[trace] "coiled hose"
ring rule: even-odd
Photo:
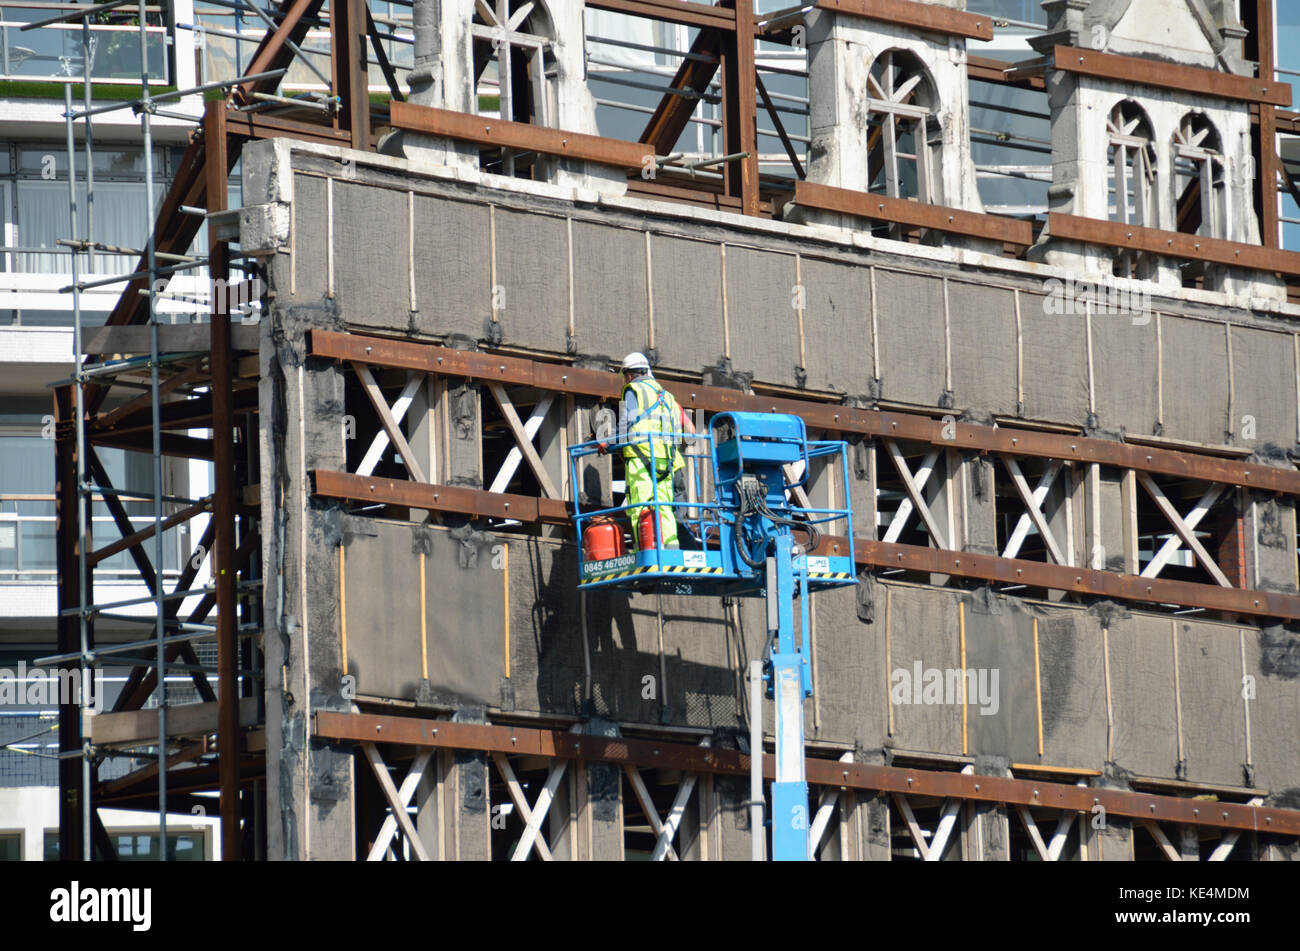
[[[771,510],[766,501],[766,485],[755,478],[742,478],[736,483],[740,504],[740,511],[733,520],[733,538],[737,553],[750,568],[758,569],[764,566],[763,558],[754,559],[744,538],[743,520],[750,515],[760,515],[774,524],[787,526],[805,533],[808,537],[807,550],[811,552],[819,545],[820,531],[814,523],[805,522],[779,515]]]

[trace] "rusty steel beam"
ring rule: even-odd
[[[1257,188],[1260,196],[1261,230],[1264,246],[1272,248],[1280,247],[1279,208],[1277,189],[1280,160],[1277,149],[1276,105],[1261,102],[1258,107],[1259,119],[1258,169]],[[1276,81],[1274,55],[1273,0],[1256,0],[1256,36],[1259,80],[1266,82]]]
[[[795,201],[797,205],[922,228],[974,237],[1026,247],[1034,243],[1032,223],[1025,221],[857,191],[803,181],[795,183]]]
[[[161,404],[160,411],[161,428],[165,431],[210,428],[213,402],[213,395],[209,392]],[[103,429],[96,421],[88,430],[90,437],[97,442],[103,434],[122,436],[151,430],[150,409],[135,409],[131,415],[118,420],[116,424]],[[257,390],[250,385],[232,391],[233,405],[236,412],[256,411],[259,405]]]
[[[234,449],[233,363],[229,291],[229,247],[210,226],[208,233],[209,271],[214,282],[210,303],[210,354],[212,426],[214,457],[214,490],[212,496],[213,549],[210,555],[215,588],[218,692],[218,763],[223,861],[239,861],[242,837],[239,826],[239,768],[240,732],[237,663],[237,629],[235,541],[236,485]],[[208,146],[208,161],[205,167],[209,214],[226,211],[228,206],[226,104],[222,101],[209,101],[205,106],[204,133]],[[331,23],[341,21],[339,8],[331,6]],[[355,0],[346,0],[349,11]]]
[[[992,40],[994,35],[992,19],[988,16],[969,13],[932,3],[913,2],[913,0],[818,0],[815,6],[821,9],[899,25],[923,31],[986,41]]]
[[[567,504],[562,500],[503,493],[495,493],[473,488],[439,485],[371,476],[361,476],[328,470],[312,470],[310,474],[314,485],[314,494],[323,497],[383,503],[387,505],[489,518],[512,519],[528,523],[543,522],[566,525],[570,519]]]
[[[500,147],[538,152],[626,168],[641,168],[649,156],[653,161],[653,150],[642,144],[542,127],[524,123],[486,118],[469,114],[393,101],[390,120],[391,127],[472,142],[489,147]]]
[[[226,124],[228,132],[236,136],[253,139],[274,138],[290,138],[333,145],[349,145],[351,141],[350,134],[327,125],[321,125],[270,115],[242,112],[230,108],[227,112]]]
[[[1286,107],[1292,104],[1290,84],[1273,81],[1271,77],[1249,78],[1198,67],[1178,65],[1142,58],[1058,45],[1054,48],[1051,68],[1134,85],[1171,89],[1183,92],[1194,90],[1199,95]]]
[[[89,546],[90,538],[80,536],[77,506],[84,504],[77,480],[77,446],[75,431],[78,397],[75,386],[60,386],[54,390],[56,506],[55,525],[57,577],[57,648],[60,654],[81,650],[79,617],[64,612],[81,607],[84,582],[88,589],[85,593],[87,604],[92,598],[93,572],[88,570],[84,578],[78,564],[81,545]],[[82,750],[82,710],[77,706],[68,704],[59,706],[58,723],[59,752],[64,755],[57,762],[59,790],[59,854],[62,861],[80,861],[83,857],[83,845],[81,761],[72,754]],[[74,661],[60,666],[59,673],[74,672],[80,677],[81,663]]]
[[[340,105],[332,117],[335,129],[349,133],[351,148],[366,150],[369,144],[370,130],[370,109],[366,60],[366,23],[368,11],[365,0],[331,0],[329,19],[333,92]]]
[[[1292,276],[1300,276],[1300,253],[1206,237],[1104,220],[1051,212],[1048,216],[1047,230],[1051,237],[1123,249]]]
[[[790,413],[803,417],[809,426],[834,432],[896,438],[950,448],[1104,464],[1161,475],[1245,487],[1300,496],[1300,471],[1253,464],[1223,457],[1057,433],[960,423],[946,428],[943,421],[926,415],[858,409],[832,403],[748,394],[738,390],[663,379],[663,383],[685,408],[714,412],[737,411]],[[449,349],[432,344],[315,329],[308,331],[308,351],[311,355],[341,361],[518,385],[607,399],[618,399],[622,382],[615,374],[502,355]]]
[[[1089,813],[1099,804],[1108,814],[1198,826],[1300,836],[1300,811],[1045,782],[846,762],[808,757],[804,766],[810,784],[881,792],[1021,805]],[[336,741],[386,743],[424,748],[457,749],[538,756],[570,760],[593,761],[730,776],[748,776],[751,758],[742,752],[669,742],[624,737],[612,738],[525,727],[474,724],[428,719],[319,711],[314,715],[313,736]],[[762,767],[765,778],[774,778],[774,756],[764,753]]]
[[[141,708],[155,688],[157,672],[153,668],[135,667],[114,704],[114,712]],[[255,533],[244,537],[236,554],[236,570],[244,570],[251,555],[260,543],[259,536]],[[185,620],[191,623],[204,623],[215,605],[215,596],[208,592],[199,601],[194,610]],[[176,590],[185,590],[197,572],[199,563],[192,559],[176,584]],[[166,659],[170,661],[193,650],[188,642],[182,642],[167,652]],[[200,692],[205,702],[215,702],[218,698],[205,683]],[[209,526],[199,544],[206,547],[211,545],[214,528],[210,521]],[[181,603],[178,599],[168,603],[169,619],[178,616]]]
[[[653,181],[644,180],[637,176],[631,176],[628,180],[628,193],[635,195],[644,195],[684,203],[694,204],[715,209],[740,213],[741,201],[711,189],[708,183],[700,181],[686,187],[669,184],[662,179]],[[760,201],[760,209],[770,216],[771,210],[771,201]]]
[[[193,437],[165,433],[162,435],[161,454],[172,457],[213,460],[213,448],[210,440]],[[137,434],[122,435],[114,433],[94,434],[92,441],[94,445],[126,449],[138,452],[152,452],[152,440]]]
[[[587,0],[585,6],[594,8],[694,27],[720,29],[734,31],[736,26],[734,14],[729,10],[716,6],[681,0]]]
[[[856,540],[854,558],[860,564],[956,576],[1000,583],[1016,584],[1138,602],[1181,605],[1266,618],[1300,619],[1300,596],[1268,591],[1227,588],[1221,586],[1113,573],[1034,561],[868,540]]]
[[[183,765],[176,769],[169,769],[167,773],[167,785],[170,803],[171,796],[180,796],[186,793],[211,790],[218,785],[218,767],[211,765],[188,767]],[[112,794],[101,794],[99,805],[120,808],[133,808],[156,809],[157,797],[154,791],[152,802],[147,791],[147,779]],[[239,765],[239,784],[244,787],[257,780],[265,780],[265,759],[262,753],[243,757]]]
[[[695,98],[669,93],[664,94],[638,140],[653,146],[658,154],[669,155],[685,129],[697,106],[698,98],[705,92],[720,68],[723,32],[713,29],[705,29],[698,33],[689,50],[691,55],[683,59],[670,83],[671,89],[694,92]]]
[[[759,176],[757,134],[757,107],[755,47],[752,31],[739,29],[741,25],[754,23],[753,0],[724,0],[733,11],[738,29],[723,37],[721,48],[722,96],[724,154],[741,156],[722,165],[724,191],[733,197],[741,198],[741,214],[757,217],[760,213]]]
[[[282,4],[279,14],[283,17],[275,30],[267,30],[254,53],[244,75],[255,75],[288,67],[296,55],[289,44],[298,45],[305,39],[309,28],[323,4],[323,0],[294,0],[286,7]],[[269,92],[281,82],[277,76],[243,83],[234,88],[236,96],[246,104],[252,101],[251,92]]]
[[[125,550],[136,547],[142,542],[152,538],[155,533],[155,523],[150,523],[146,528],[129,534],[106,546],[88,554],[87,559],[88,565],[93,566],[104,560]],[[161,527],[164,532],[178,524],[191,520],[196,515],[208,510],[211,504],[209,500],[203,500],[168,517],[161,522]]]
[[[127,677],[113,707],[113,712],[119,712],[125,709],[138,709],[145,703],[156,685],[156,681],[150,679],[146,688],[137,698],[137,693],[154,669],[150,667],[135,666]],[[203,561],[198,552],[208,550],[212,544],[215,527],[210,519],[174,585],[173,592],[187,590],[197,575]],[[165,652],[165,660],[169,662],[181,656],[185,663],[199,665],[198,657],[189,641],[169,645]],[[203,670],[191,671],[191,679],[205,702],[215,702],[216,697]],[[169,599],[164,607],[165,628],[175,630],[175,621],[183,604],[180,599]],[[188,619],[193,623],[201,620],[192,616]]]
[[[1045,81],[1042,75],[1023,76],[1019,75],[1013,78],[1009,73],[1016,68],[1015,64],[992,58],[967,55],[967,69],[968,79],[978,80],[1023,88],[1045,91]]]

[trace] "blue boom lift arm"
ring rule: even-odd
[[[768,698],[775,701],[776,769],[772,789],[772,856],[778,860],[808,860],[809,802],[804,767],[803,701],[813,694],[809,653],[809,592],[856,583],[846,446],[844,442],[808,441],[803,419],[789,414],[735,413],[715,414],[706,434],[690,437],[685,434],[662,435],[652,442],[641,438],[642,448],[685,440],[706,450],[687,454],[696,502],[681,502],[656,495],[644,506],[672,510],[695,549],[664,548],[656,531],[642,550],[599,560],[587,559],[583,538],[591,519],[627,513],[628,505],[583,512],[575,496],[580,589],[602,586],[644,589],[647,584],[668,583],[677,593],[765,597],[769,639],[764,672]],[[837,466],[846,498],[844,507],[811,508],[795,505],[793,495],[809,481],[815,466]],[[813,555],[824,529],[849,539],[846,555]],[[570,448],[571,486],[583,485],[578,472],[584,457],[599,451],[600,443],[590,442]],[[801,613],[798,627],[793,620],[796,600]],[[605,441],[610,449],[620,449],[625,443]],[[710,486],[712,498],[703,502],[705,486]]]

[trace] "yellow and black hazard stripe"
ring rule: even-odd
[[[809,577],[815,579],[844,580],[852,579],[853,575],[847,572],[831,572],[827,573],[811,573]]]
[[[721,574],[723,570],[719,567],[695,567],[647,565],[613,573],[594,576],[583,580],[581,584],[592,584],[636,575],[651,572],[701,574]]]

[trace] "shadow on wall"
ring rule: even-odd
[[[511,548],[526,560],[526,578],[512,572],[512,582],[526,589],[512,596],[530,598],[531,645],[535,653],[538,713],[597,716],[623,721],[714,727],[738,725],[737,675],[725,658],[734,656],[736,634],[713,598],[684,598],[604,588],[582,594],[578,593],[576,556],[572,545],[557,546],[531,541]],[[513,661],[522,676],[532,659],[516,655]],[[581,601],[586,598],[586,644],[584,638]],[[528,698],[519,696],[520,706],[527,708]],[[660,652],[662,617],[664,653]]]

